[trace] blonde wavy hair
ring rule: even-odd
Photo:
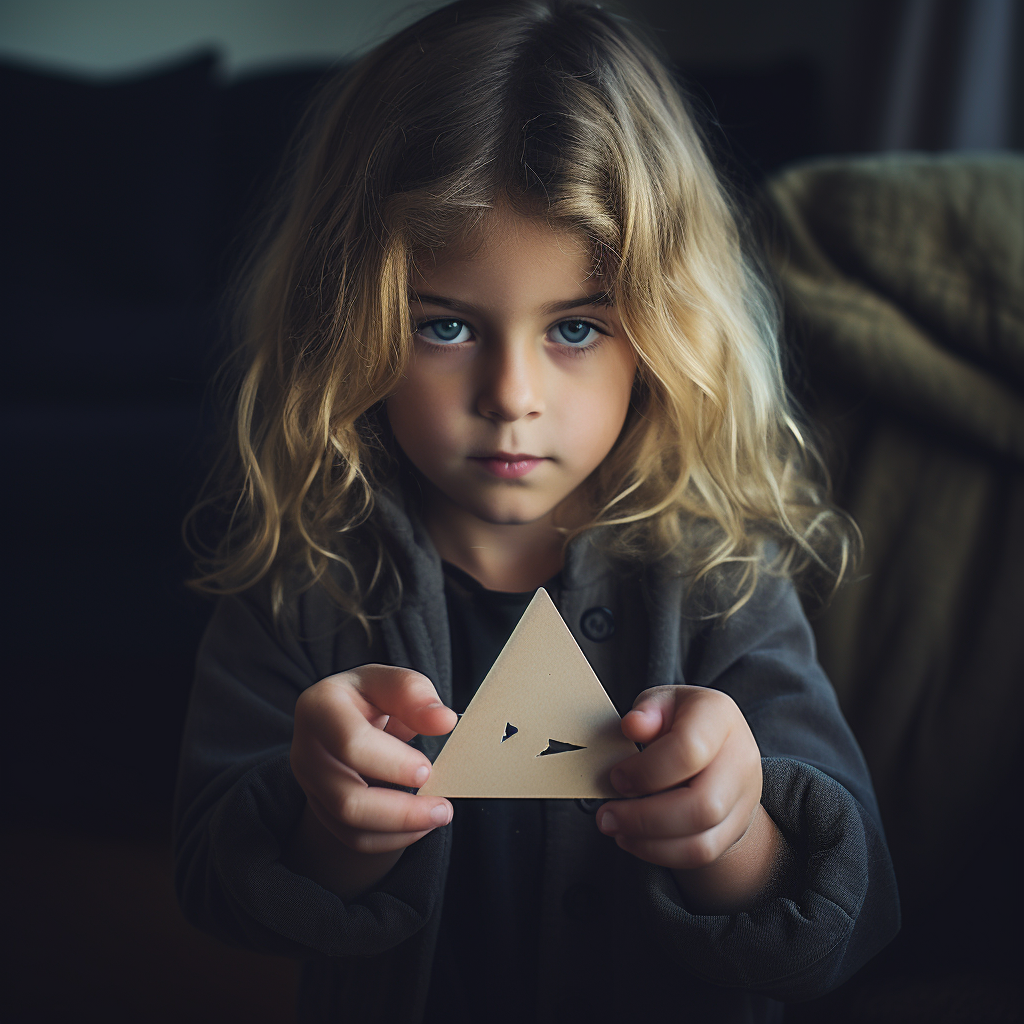
[[[846,570],[857,545],[856,526],[829,504],[823,466],[794,419],[780,367],[775,301],[744,245],[744,223],[714,169],[683,99],[655,51],[626,20],[587,0],[463,0],[435,11],[370,52],[326,89],[308,118],[292,178],[239,294],[240,365],[235,432],[229,520],[216,545],[206,549],[194,587],[221,593],[240,591],[269,576],[276,613],[293,588],[322,584],[342,607],[367,623],[367,596],[388,574],[387,538],[374,527],[375,495],[396,469],[382,404],[400,382],[412,342],[408,280],[416,258],[466,234],[499,202],[588,239],[638,360],[637,382],[621,438],[585,486],[593,515],[565,539],[602,525],[601,544],[623,558],[652,563],[674,551],[695,580],[728,581],[725,615],[749,598],[762,568],[793,575],[814,567],[836,583]],[[372,572],[354,561],[357,549],[371,552]]]

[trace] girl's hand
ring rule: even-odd
[[[432,765],[424,754],[407,744],[417,734],[440,735],[452,731],[458,716],[442,704],[430,680],[416,671],[384,665],[367,665],[323,679],[303,692],[296,703],[290,760],[293,774],[306,794],[308,806],[295,841],[284,857],[296,868],[348,899],[383,877],[406,847],[452,819],[452,805],[443,798],[414,795],[388,786],[420,787],[428,779]]]
[[[706,911],[724,912],[748,905],[768,884],[785,863],[785,842],[760,803],[762,778],[759,748],[741,711],[728,695],[713,689],[684,685],[656,687],[641,693],[621,722],[623,734],[646,748],[617,765],[610,778],[622,795],[640,799],[608,802],[598,812],[598,826],[622,848],[648,862],[674,869],[681,887],[693,903]]]

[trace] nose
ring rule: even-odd
[[[511,422],[540,415],[543,411],[543,357],[529,343],[509,339],[491,346],[481,365],[481,374],[478,384],[477,409],[480,415],[493,420]]]

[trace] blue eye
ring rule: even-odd
[[[580,320],[565,320],[556,325],[555,330],[557,339],[573,347],[581,347],[593,340],[592,335],[600,334],[590,323]]]
[[[416,332],[435,344],[451,344],[462,341],[468,340],[468,329],[463,321],[455,319],[438,319],[419,325]],[[460,336],[466,331],[466,337]]]

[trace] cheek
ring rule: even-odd
[[[452,409],[456,407],[456,398],[449,383],[442,378],[420,373],[411,372],[404,383],[386,403],[387,414],[395,438],[408,455],[412,456],[414,451],[428,448],[446,435],[450,426],[449,421]]]
[[[624,405],[618,390],[603,388],[568,389],[564,391],[558,432],[562,453],[575,464],[578,470],[588,474],[603,460],[615,443],[624,421],[628,402]]]
[[[635,369],[632,359],[620,355],[592,386],[581,390],[565,407],[569,414],[566,425],[580,451],[586,451],[591,461],[599,462],[610,450],[619,436],[628,412]]]

